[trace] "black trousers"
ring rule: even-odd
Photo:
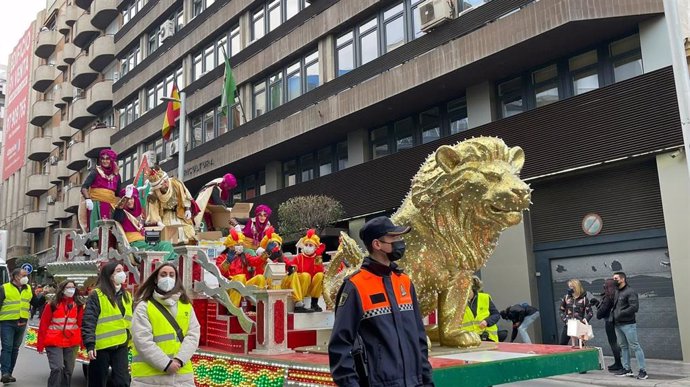
[[[567,324],[565,324],[561,333],[559,344],[562,345],[568,345],[570,341],[570,336],[568,336],[567,331]]]
[[[621,364],[621,349],[618,343],[614,325],[613,321],[605,321],[605,331],[607,336],[608,342],[611,348],[613,356],[614,356],[615,364]]]
[[[128,367],[128,349],[127,345],[120,345],[122,346],[96,350],[96,360],[91,360],[88,367],[88,387],[104,387],[108,386],[117,387],[128,387],[130,384],[130,377]],[[110,381],[108,385],[109,367],[111,368]]]

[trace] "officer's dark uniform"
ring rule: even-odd
[[[400,386],[433,386],[431,365],[428,360],[428,350],[425,331],[420,313],[415,290],[408,276],[394,263],[389,266],[382,265],[368,256],[358,271],[345,280],[338,294],[335,321],[329,345],[329,357],[332,376],[338,386],[360,386],[351,351],[359,333],[366,350],[368,363],[369,382],[371,386],[395,387]]]

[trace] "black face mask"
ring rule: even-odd
[[[620,281],[616,280],[614,280],[614,286],[615,284],[616,288],[619,288],[620,286]]]
[[[397,241],[390,243],[393,250],[389,253],[386,253],[388,259],[392,262],[399,260],[403,257],[404,253],[405,253],[406,245],[404,241]]]
[[[567,293],[572,296],[574,293],[574,289],[570,288],[568,288]]]

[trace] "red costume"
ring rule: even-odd
[[[232,251],[221,253],[216,259],[216,264],[219,268],[221,274],[227,278],[230,278],[235,275],[244,274],[248,280],[255,275],[263,274],[266,261],[260,257],[251,255],[244,253],[235,256],[228,265],[222,264],[227,260],[228,254],[236,254]],[[254,271],[250,274],[249,267],[253,267]]]

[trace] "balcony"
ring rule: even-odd
[[[83,89],[86,89],[93,81],[97,79],[98,73],[89,67],[89,56],[86,55],[86,53],[82,53],[76,60],[72,66],[72,77],[71,84],[76,87]]]
[[[85,146],[83,142],[76,142],[69,147],[67,151],[67,168],[74,171],[78,171],[85,167],[87,164],[88,159],[85,155]]]
[[[66,212],[65,209],[66,204],[63,200],[63,202],[56,202],[54,206],[55,207],[55,218],[59,220],[66,220],[70,218],[73,214]]]
[[[70,31],[70,27],[67,23],[67,18],[66,14],[62,13],[63,14],[58,14],[56,24],[58,32],[59,32],[64,35],[68,35]]]
[[[100,72],[115,59],[115,52],[114,35],[105,35],[97,38],[92,45],[89,52],[90,66],[93,70]]]
[[[75,186],[66,191],[65,198],[64,211],[70,213],[77,213],[77,212],[81,197],[81,189],[79,186]]]
[[[52,143],[52,139],[49,137],[36,137],[31,139],[29,146],[28,159],[35,161],[40,161],[45,160],[49,156],[51,152],[54,147]]]
[[[30,124],[37,126],[42,126],[52,118],[58,111],[54,104],[52,100],[45,100],[41,101],[36,101],[32,107]]]
[[[74,172],[68,169],[67,166],[67,161],[65,160],[59,160],[57,164],[53,167],[57,171],[56,174],[58,179],[62,180],[66,180],[70,178]]]
[[[87,91],[87,111],[95,115],[101,113],[102,111],[111,107],[113,102],[112,81],[108,80],[104,80],[96,83]]]
[[[48,205],[47,208],[47,222],[50,224],[55,224],[59,223],[59,221],[56,217],[56,213],[57,209],[55,205]]]
[[[111,146],[110,141],[111,136],[116,132],[116,127],[106,127],[102,128],[95,129],[88,133],[85,138],[85,156],[91,158],[97,158],[100,151]]]
[[[78,19],[74,26],[74,34],[73,43],[78,47],[83,49],[87,47],[88,43],[94,38],[99,35],[99,30],[91,24],[91,15],[87,13],[83,13]]]
[[[64,101],[67,102],[71,102],[74,98],[74,87],[72,87],[70,83],[65,82],[61,84],[60,98]]]
[[[74,24],[78,19],[81,14],[85,12],[77,6],[75,5],[68,5],[66,9],[65,16],[65,23],[69,26],[73,26]]]
[[[62,50],[57,53],[56,58],[56,67],[59,71],[63,71],[67,70],[68,66],[68,65],[64,60],[64,51]]]
[[[35,51],[34,50],[35,55],[41,58],[46,59],[53,53],[56,47],[62,36],[58,31],[54,30],[43,30],[39,31]]]
[[[27,183],[25,194],[28,196],[38,197],[48,191],[50,187],[49,178],[49,174],[36,174],[28,176]]]
[[[53,103],[56,108],[60,109],[66,106],[67,103],[68,102],[62,99],[63,89],[72,89],[71,85],[65,83],[63,84],[59,84],[55,86],[53,93]]]
[[[91,10],[90,12],[92,16],[91,20],[91,24],[101,30],[105,30],[110,23],[117,17],[118,13],[116,0],[93,0],[90,8]]]
[[[57,173],[57,161],[56,163],[51,165],[50,168],[48,176],[49,178],[49,183],[55,185],[59,184],[62,181],[58,178]]]
[[[74,3],[75,4],[79,7],[83,9],[88,11],[90,7],[93,0],[75,0]]]
[[[46,211],[36,211],[34,212],[30,212],[26,214],[23,219],[23,231],[29,233],[36,233],[44,231],[47,226],[46,217]]]
[[[83,130],[90,122],[94,120],[95,116],[87,111],[87,101],[84,97],[73,101],[72,105],[70,107],[70,118],[69,125],[73,128]]]
[[[57,131],[57,137],[64,141],[70,141],[73,135],[77,133],[78,131],[77,129],[73,128],[70,126],[68,121],[67,120],[63,120],[60,122],[60,126],[56,129]]]
[[[67,64],[72,64],[80,53],[80,49],[75,45],[73,43],[69,42],[70,43],[65,43],[63,50],[63,61]]]
[[[38,66],[34,71],[33,78],[33,83],[32,88],[36,91],[43,93],[53,84],[58,75],[58,71],[54,65],[48,65],[47,64]]]
[[[65,140],[59,137],[59,126],[55,127],[53,127],[52,130],[51,143],[55,146],[59,148],[60,148]]]

